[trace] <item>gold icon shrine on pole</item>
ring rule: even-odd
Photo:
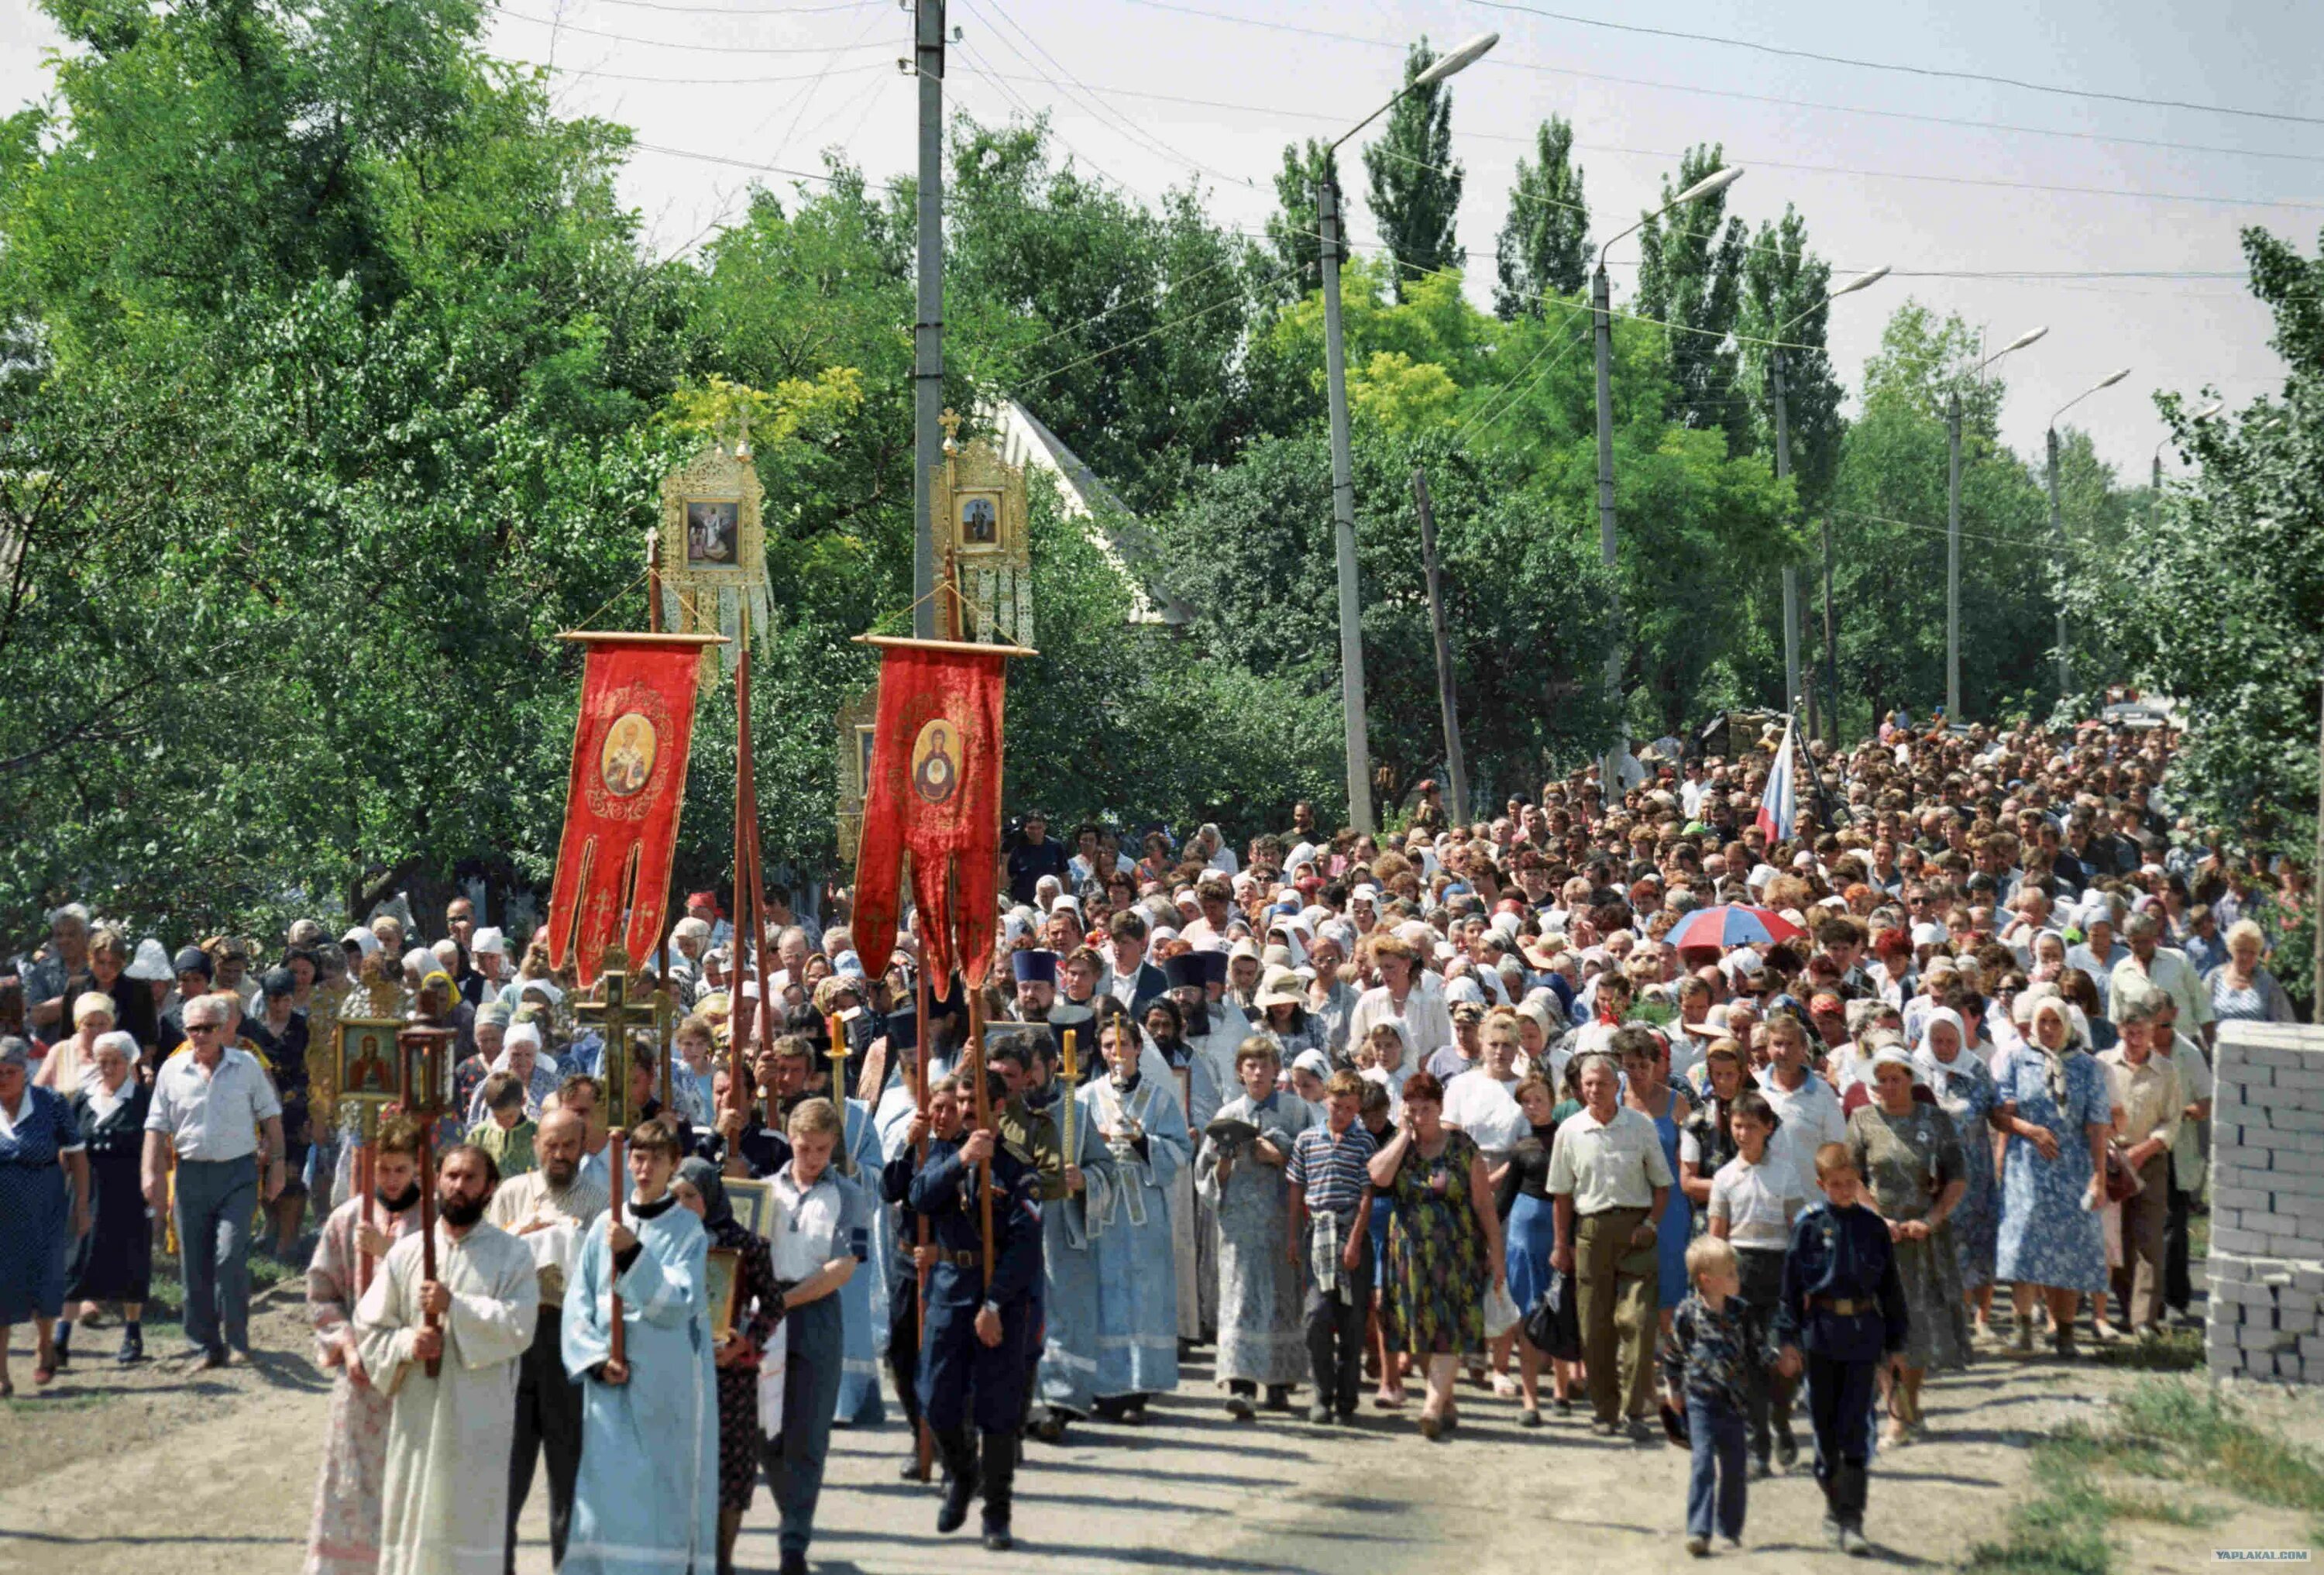
[[[939,593],[936,598],[937,638],[985,644],[1032,647],[1034,634],[1027,484],[1024,468],[1011,464],[984,438],[958,442],[959,417],[947,411],[943,420],[946,432],[945,462],[937,468],[931,489],[932,530],[942,558]]]
[[[734,668],[745,624],[764,639],[773,622],[761,513],[761,492],[745,429],[739,442],[709,444],[665,476],[656,555],[662,602],[662,627],[672,632],[724,634],[730,643],[703,651],[706,665],[717,649],[729,673]]]

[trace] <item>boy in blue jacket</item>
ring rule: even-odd
[[[1827,1143],[1815,1153],[1816,1175],[1827,1201],[1812,1204],[1794,1223],[1773,1332],[1782,1347],[1780,1368],[1787,1377],[1799,1375],[1804,1359],[1815,1444],[1814,1473],[1828,1500],[1823,1530],[1833,1546],[1854,1557],[1871,1552],[1863,1532],[1872,1408],[1877,1369],[1885,1361],[1900,1373],[1907,1332],[1906,1305],[1886,1224],[1860,1201],[1862,1184],[1846,1144]]]

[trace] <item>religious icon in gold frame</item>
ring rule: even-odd
[[[400,1057],[396,1042],[405,1025],[399,1020],[342,1018],[337,1024],[337,1097],[339,1101],[384,1105],[397,1099],[401,1085]]]
[[[736,1248],[713,1248],[707,1254],[706,1276],[706,1303],[711,1313],[714,1342],[723,1345],[733,1337],[739,1294],[742,1252]]]

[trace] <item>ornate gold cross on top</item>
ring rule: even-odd
[[[606,944],[598,962],[604,997],[601,1001],[586,1001],[574,1008],[576,1019],[601,1031],[605,1044],[601,1067],[607,1124],[617,1131],[627,1128],[633,1114],[628,1108],[629,1033],[632,1028],[645,1026],[653,1017],[651,1009],[632,1005],[630,999],[630,960],[624,948],[617,942]]]

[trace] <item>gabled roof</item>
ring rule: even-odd
[[[1196,610],[1163,589],[1159,582],[1160,547],[1140,518],[1030,410],[1012,398],[984,412],[997,445],[1009,463],[1043,471],[1056,478],[1067,516],[1086,520],[1088,537],[1127,583],[1133,596],[1132,622],[1177,627],[1192,622]]]

